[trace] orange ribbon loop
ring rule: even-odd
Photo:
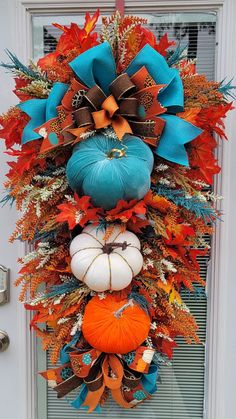
[[[119,107],[113,95],[111,95],[107,97],[102,104],[102,109],[103,109],[108,112],[108,113],[111,119],[115,113],[119,108]]]
[[[133,405],[127,402],[123,396],[121,387],[124,374],[124,370],[121,359],[120,359],[115,355],[106,355],[103,361],[101,367],[103,380],[101,387],[95,389],[93,386],[95,381],[91,382],[85,381],[88,387],[89,391],[83,405],[89,408],[89,412],[93,411],[96,407],[106,387],[110,389],[112,394],[113,399],[121,406],[127,408],[133,407]],[[101,374],[99,374],[97,378],[101,383]]]

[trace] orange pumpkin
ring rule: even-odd
[[[124,354],[136,349],[141,345],[148,336],[150,325],[150,319],[144,310],[131,299],[123,299],[120,294],[116,294],[107,294],[105,298],[101,299],[97,296],[93,297],[86,306],[82,326],[82,331],[85,338],[92,347],[102,352]]]

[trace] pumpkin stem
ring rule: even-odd
[[[126,156],[125,148],[119,149],[114,148],[112,149],[108,152],[107,151],[107,156],[109,160],[112,160],[114,158],[121,158]]]
[[[126,242],[125,240],[123,243],[118,243],[114,242],[108,243],[105,244],[102,249],[104,253],[110,254],[113,250],[115,248],[121,247],[123,252],[124,249],[125,251],[127,247],[131,245],[131,244]]]
[[[134,303],[133,304],[133,299],[129,299],[128,302],[121,307],[113,313],[115,317],[119,319],[120,318],[122,317],[122,314],[125,309],[129,307],[133,307]]]

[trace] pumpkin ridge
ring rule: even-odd
[[[84,170],[90,166],[92,166],[97,163],[97,162],[96,158],[95,160],[91,162],[91,161],[85,164],[82,169]],[[68,167],[70,167],[70,171],[74,169],[74,167],[77,167],[77,161],[73,161],[72,159],[72,163],[71,161],[70,166],[68,164]],[[71,178],[72,180],[72,184],[74,180],[77,179],[77,174],[75,170],[74,173]],[[73,157],[74,153],[73,151],[73,153],[71,157]],[[76,149],[75,152],[76,154]]]
[[[84,278],[85,278],[89,270],[96,259],[104,253],[102,253],[96,256],[95,257],[87,268],[84,275],[83,276],[82,280],[84,283]]]
[[[89,249],[101,249],[101,247],[85,247],[87,248],[82,248],[78,250],[74,253],[70,256],[72,257],[76,255],[76,254],[82,251]]]
[[[84,232],[81,234],[86,234],[91,237],[95,239],[102,247],[103,245],[103,243],[102,243],[95,237],[91,234],[87,232],[82,231]]]
[[[114,251],[112,252],[115,253],[121,257],[126,263],[129,267],[131,271],[133,276],[134,276],[134,272],[132,268],[125,258],[120,254]]]
[[[112,278],[111,263],[110,256],[111,255],[107,254],[108,258],[109,272],[109,288],[111,291],[112,287]]]
[[[120,230],[117,235],[116,235],[114,239],[112,239],[112,242],[116,242],[115,241],[122,232]],[[104,242],[107,243],[109,243],[109,241]],[[109,240],[109,239],[108,238],[108,240]]]
[[[121,172],[120,170],[122,165],[122,160],[118,160],[120,161],[114,161],[113,166],[115,170],[116,174],[117,178],[118,177],[121,184],[121,188],[123,189],[123,195],[125,195],[126,185],[126,183],[123,177],[123,171],[121,175],[120,171]],[[127,175],[128,177],[128,174]]]

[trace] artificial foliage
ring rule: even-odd
[[[72,406],[90,411],[100,411],[106,400],[109,391],[116,402],[125,409],[134,407],[155,394],[159,370],[172,357],[178,335],[188,343],[199,343],[197,323],[180,295],[186,289],[193,293],[205,283],[200,276],[198,257],[207,254],[209,246],[205,238],[213,233],[215,222],[222,216],[216,208],[217,197],[209,188],[220,170],[215,153],[218,142],[225,139],[224,119],[232,106],[233,89],[230,82],[215,82],[196,72],[196,62],[187,59],[182,48],[169,41],[166,34],[158,42],[153,33],[145,27],[146,21],[134,16],[122,16],[117,12],[109,18],[103,18],[101,34],[95,32],[99,11],[92,16],[86,14],[83,29],[73,23],[69,26],[54,25],[62,31],[55,51],[28,65],[23,64],[13,53],[7,51],[10,62],[1,65],[13,74],[15,85],[14,91],[20,102],[0,117],[0,136],[5,140],[6,152],[11,157],[2,203],[15,205],[21,216],[9,241],[19,240],[31,243],[32,251],[19,260],[22,266],[15,284],[21,286],[20,299],[32,313],[31,327],[42,341],[43,350],[49,350],[52,364],[59,362],[61,366],[40,373],[61,398],[76,389],[77,395]]]

